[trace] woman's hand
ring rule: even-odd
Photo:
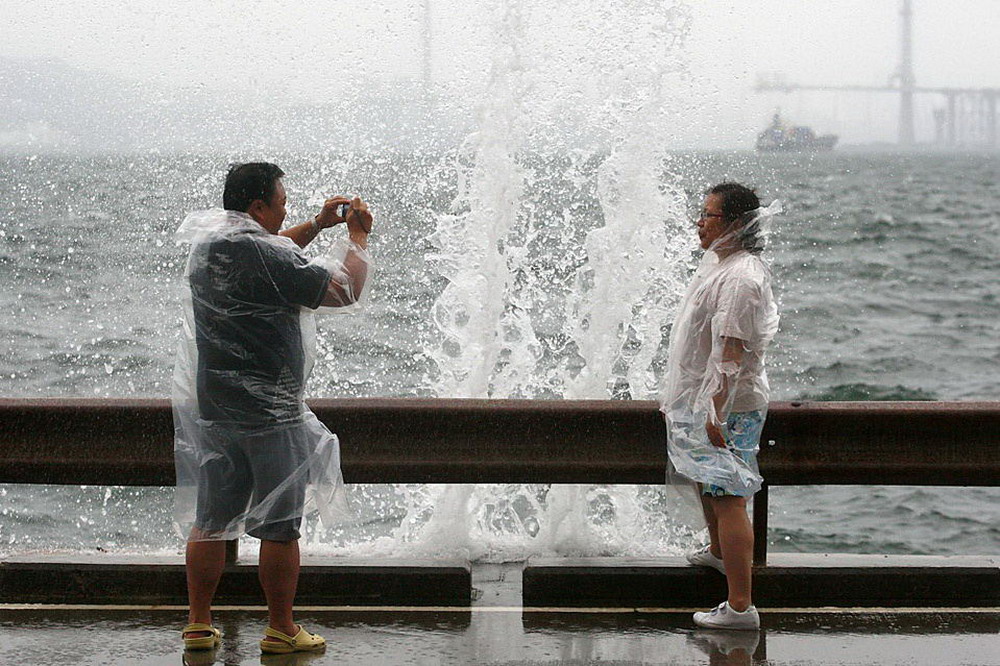
[[[710,420],[706,422],[706,429],[710,443],[714,446],[721,448],[726,448],[726,441],[720,425]]]

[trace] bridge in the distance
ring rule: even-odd
[[[901,147],[915,145],[914,114],[913,100],[916,95],[933,95],[943,98],[944,106],[934,109],[935,135],[934,144],[947,147],[985,147],[994,149],[998,147],[997,103],[1000,98],[1000,88],[916,86],[912,58],[912,11],[911,0],[903,0],[901,15],[901,54],[899,66],[885,86],[804,84],[787,82],[780,75],[760,75],[755,89],[759,92],[774,92],[789,93],[801,91],[818,91],[898,94],[900,99],[898,143]]]

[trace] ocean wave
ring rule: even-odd
[[[839,384],[816,393],[806,393],[801,396],[799,400],[824,401],[932,401],[940,399],[935,393],[919,388],[912,388],[901,385],[890,386],[862,383]]]
[[[935,554],[991,554],[995,549],[996,535],[1000,530],[983,506],[992,506],[1000,496],[994,488],[979,489],[901,486],[780,486],[772,489],[770,541],[776,551]]]
[[[104,370],[105,366],[110,365],[120,370],[136,370],[148,368],[154,364],[154,359],[142,354],[130,354],[116,355],[104,353],[66,352],[55,352],[50,354],[45,358],[45,362],[61,368],[87,368],[94,372]],[[90,346],[89,342],[86,346]]]
[[[114,350],[139,347],[146,349],[148,346],[145,342],[129,338],[111,337],[103,337],[101,338],[96,338],[82,345],[82,349],[89,349],[99,351]]]

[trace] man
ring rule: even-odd
[[[226,542],[245,533],[260,539],[259,579],[268,605],[269,625],[260,644],[264,653],[285,653],[323,649],[326,641],[295,624],[291,613],[300,569],[299,532],[307,495],[325,517],[341,486],[338,440],[312,414],[302,400],[304,384],[313,361],[314,334],[309,313],[320,306],[344,308],[358,302],[368,275],[367,239],[373,217],[361,198],[329,198],[315,219],[283,231],[286,198],[281,169],[271,163],[234,164],[226,177],[222,210],[193,213],[183,223],[177,237],[192,243],[187,269],[190,292],[185,301],[185,324],[174,375],[175,454],[178,484],[178,524],[189,528],[186,558],[190,621],[182,633],[186,649],[211,649],[219,643],[221,634],[211,623],[211,603],[225,563]],[[346,221],[349,239],[336,247],[335,257],[309,261],[301,252],[320,232]]]
[[[706,548],[687,557],[693,564],[713,567],[727,576],[728,598],[712,611],[693,615],[696,625],[713,628],[758,629],[760,619],[751,599],[751,575],[753,532],[747,513],[747,501],[761,485],[756,456],[769,398],[769,388],[764,367],[765,349],[777,331],[778,319],[768,266],[760,259],[773,214],[781,209],[778,202],[763,210],[754,191],[736,183],[721,183],[708,191],[697,225],[700,243],[706,252],[680,307],[671,332],[668,368],[661,397],[661,408],[667,420],[669,472],[696,484],[711,543]]]

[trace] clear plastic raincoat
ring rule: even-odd
[[[692,482],[715,486],[735,495],[750,497],[760,488],[762,481],[754,456],[741,456],[725,426],[730,414],[759,411],[765,417],[769,398],[769,386],[764,365],[766,348],[777,331],[779,318],[772,291],[770,270],[758,255],[765,246],[773,216],[782,209],[779,201],[746,214],[732,232],[719,237],[704,255],[680,305],[670,335],[667,372],[661,388],[660,403],[667,423],[668,481]],[[727,442],[727,448],[715,447],[710,441],[705,427],[708,421],[719,425]],[[744,351],[738,364],[724,354],[727,339],[735,339]],[[715,401],[718,395],[726,397],[719,410]],[[722,260],[716,252],[726,248]]]
[[[235,539],[245,533],[277,541],[296,538],[301,517],[316,510],[326,524],[346,515],[338,440],[303,403],[303,389],[316,357],[314,311],[346,312],[357,307],[371,263],[367,252],[348,240],[339,241],[328,256],[310,260],[291,239],[270,233],[245,213],[210,209],[189,214],[177,232],[178,242],[191,244],[185,275],[188,285],[182,298],[183,326],[175,364],[172,399],[175,428],[175,459],[176,469],[175,524],[181,535],[192,540]]]

